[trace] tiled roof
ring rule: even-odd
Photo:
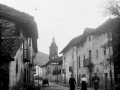
[[[82,43],[84,43],[84,42],[89,34],[97,34],[104,33],[110,29],[114,30],[113,31],[119,27],[120,27],[120,18],[115,18],[117,19],[109,19],[101,25],[95,29],[90,28],[86,28],[83,33],[83,34],[72,39],[68,44],[60,53],[60,54],[63,53],[67,52],[70,48],[76,45],[78,45]]]
[[[114,29],[115,31],[120,25],[120,18],[116,18],[112,19],[111,18],[109,19],[102,24],[96,28],[97,29],[90,34],[99,34],[104,33],[111,29],[114,33]]]
[[[9,16],[23,20],[30,22],[33,22],[34,20],[33,16],[30,15],[24,12],[19,11],[11,7],[5,6],[7,5],[0,4],[0,15],[5,14],[3,15]]]
[[[0,18],[3,18],[8,20],[13,21],[17,23],[18,23],[18,25],[22,27],[21,31],[22,29],[24,33],[25,32],[27,36],[33,38],[38,39],[38,34],[37,25],[34,19],[34,17],[24,12],[19,11],[15,9],[2,4],[0,4]]]
[[[60,58],[59,56],[57,60],[57,58],[53,60],[49,61],[44,65],[40,66],[43,67],[47,67],[48,65],[52,63],[56,63],[60,64],[62,61],[62,55]]]
[[[94,29],[89,28],[85,28],[85,29],[82,35],[80,35],[72,39],[68,44],[60,53],[60,54],[63,53],[67,52],[70,48],[80,43],[83,43],[87,37]]]
[[[19,49],[21,45],[23,40],[20,38],[5,38],[7,39],[2,39],[0,49],[2,55],[4,56],[9,55],[13,58],[16,54],[17,50]]]
[[[72,39],[67,45],[60,53],[61,55],[61,53],[65,53],[66,52],[78,42],[81,40],[81,36],[82,35],[78,36]]]
[[[81,37],[81,40],[77,43],[75,44],[77,45],[81,44],[85,42],[87,37],[91,32],[95,31],[95,29],[89,28],[85,28],[85,29]]]

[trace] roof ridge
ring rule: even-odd
[[[24,18],[22,19],[27,19],[29,21],[34,21],[34,17],[28,13],[21,11],[12,7],[8,6],[4,4],[0,4],[0,13],[1,13],[13,16],[18,18],[19,17]]]

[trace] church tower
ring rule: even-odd
[[[58,46],[56,45],[54,37],[53,38],[50,48],[49,46],[49,59],[50,61],[55,59],[56,57],[57,59],[58,53]]]

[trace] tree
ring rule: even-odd
[[[113,16],[119,18],[120,18],[120,1],[116,0],[108,0],[104,7],[105,11],[104,9],[104,14],[106,15]]]
[[[112,31],[112,40],[113,54],[113,59],[114,67],[115,81],[115,90],[120,90],[120,76],[119,78],[120,74],[120,66],[117,64],[120,63],[120,1],[116,0],[108,0],[107,3],[104,8],[105,9],[104,14],[106,15],[115,17],[117,22],[115,27]]]

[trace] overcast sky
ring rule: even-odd
[[[24,12],[28,13],[33,16],[34,16],[35,20],[37,23],[38,30],[39,32],[38,47],[39,51],[43,52],[44,53],[49,54],[49,47],[52,41],[53,35],[54,35],[56,43],[58,47],[58,51],[60,52],[69,42],[71,39],[77,36],[82,34],[84,29],[87,27],[90,28],[95,28],[97,27],[104,22],[107,18],[103,16],[104,15],[100,12],[103,10],[101,7],[105,0],[0,0],[0,3],[5,4],[9,6]]]

